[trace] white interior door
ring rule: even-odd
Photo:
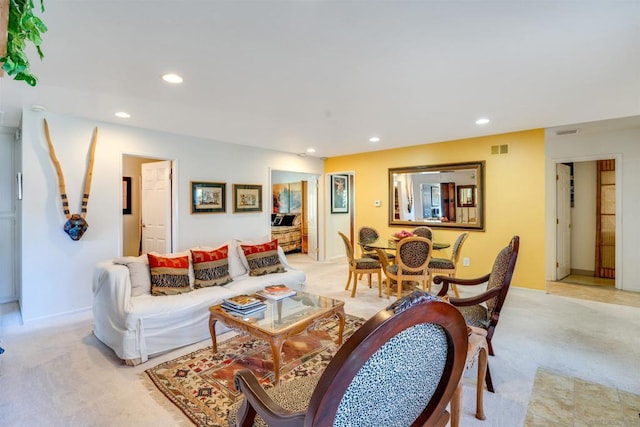
[[[318,261],[319,252],[318,235],[318,177],[308,180],[307,189],[307,203],[308,205],[306,210],[307,214],[308,251],[308,256]]]
[[[14,135],[7,130],[0,129],[0,233],[1,237],[0,242],[0,303],[17,300],[16,261],[19,257],[20,250],[17,244],[17,220],[14,190],[17,184],[14,163]]]
[[[142,178],[141,193],[142,253],[154,252],[167,253],[172,251],[171,244],[171,161],[161,161],[159,162],[145,163],[141,165],[141,174]]]
[[[557,218],[556,245],[556,280],[560,280],[570,274],[571,266],[571,217],[570,194],[570,166],[562,164],[557,164],[556,199],[556,214]]]

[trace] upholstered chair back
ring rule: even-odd
[[[431,228],[426,226],[419,226],[414,229],[413,231],[413,235],[426,238],[430,240],[433,240],[433,233]]]
[[[360,244],[364,244],[369,243],[378,239],[379,237],[379,233],[374,228],[365,226],[360,228],[359,233],[359,242]]]
[[[508,287],[510,283],[510,279],[507,284],[505,282],[509,271],[509,267],[514,248],[512,243],[510,245],[502,249],[496,257],[487,285],[487,290],[500,286],[504,286]],[[486,301],[488,316],[490,318],[496,306],[500,294],[495,297]],[[506,289],[502,291],[506,294]]]

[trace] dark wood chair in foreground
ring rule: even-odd
[[[497,256],[491,272],[481,277],[473,279],[465,279],[442,276],[436,276],[433,280],[434,284],[443,284],[438,296],[446,295],[450,285],[465,286],[473,286],[486,284],[486,290],[472,297],[464,298],[450,298],[450,303],[458,308],[469,325],[485,329],[487,333],[487,340],[490,355],[494,355],[491,340],[499,320],[501,310],[505,301],[513,275],[519,250],[519,236],[514,236],[509,245],[501,250]],[[489,367],[487,366],[486,378],[487,389],[494,393]]]
[[[292,380],[265,391],[250,370],[242,370],[235,374],[235,385],[244,395],[244,400],[231,407],[228,419],[230,426],[268,425],[281,427],[296,426],[342,426],[347,425],[370,426],[445,426],[450,417],[447,407],[461,379],[467,354],[468,340],[467,327],[461,314],[456,308],[427,293],[417,291],[397,301],[368,320],[340,348],[322,374]]]

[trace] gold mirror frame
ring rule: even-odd
[[[434,228],[452,228],[484,231],[484,177],[485,161],[474,162],[389,168],[389,226],[415,227],[424,225]],[[472,202],[458,203],[459,195],[464,191],[471,192]]]

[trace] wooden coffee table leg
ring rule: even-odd
[[[217,321],[212,315],[210,315],[209,324],[209,328],[212,341],[212,345],[213,353],[217,353],[217,342],[215,330],[215,325]]]
[[[338,318],[339,324],[338,339],[337,343],[338,345],[342,345],[343,341],[343,336],[345,321],[345,316],[344,307],[340,307],[342,308],[336,312],[336,314]]]
[[[271,339],[270,338],[269,342],[272,352],[273,363],[274,375],[274,385],[278,385],[280,378],[280,366],[281,352],[283,344],[285,339],[281,337],[275,337]]]

